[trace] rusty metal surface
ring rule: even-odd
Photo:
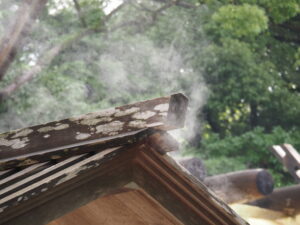
[[[96,150],[93,146],[97,146],[98,150],[133,143],[150,134],[148,128],[154,129],[165,130],[179,128],[183,126],[186,113],[188,100],[183,94],[175,94],[168,97],[164,97],[146,101],[100,111],[40,125],[34,126],[0,134],[0,170],[4,170],[9,168],[20,167],[42,162],[52,159],[65,158],[74,155]],[[99,147],[100,143],[104,146]]]

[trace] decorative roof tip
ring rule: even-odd
[[[151,134],[156,130],[169,130],[183,127],[187,110],[188,100],[185,95],[179,93],[173,95],[135,103],[90,113],[61,120],[12,131],[6,133],[0,134],[0,170],[29,165],[50,160],[54,158],[64,158],[92,151],[100,151],[106,148],[116,147],[136,142]]]

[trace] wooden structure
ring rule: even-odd
[[[289,172],[294,178],[297,183],[300,183],[300,156],[296,149],[291,145],[289,144],[284,144],[282,145],[275,145],[271,147],[271,150],[273,153],[280,161],[283,165]]]
[[[248,203],[249,205],[258,206],[262,208],[270,209],[276,211],[281,212],[289,216],[294,216],[300,214],[300,184],[281,188],[275,189],[273,193],[265,197],[252,202]]]
[[[217,175],[205,178],[203,183],[208,187],[220,198],[228,204],[239,203],[243,203],[255,200],[266,196],[272,193],[274,186],[273,178],[270,173],[263,169],[250,169],[246,170]]]
[[[187,98],[181,94],[176,94],[169,97],[165,97],[115,108],[68,119],[9,132],[0,135],[0,161],[1,165],[0,180],[0,225],[40,225],[49,223],[53,225],[76,225],[76,221],[84,220],[84,224],[152,224],[160,218],[161,224],[216,225],[228,225],[247,224],[224,203],[208,190],[205,185],[186,173],[184,169],[169,157],[165,153],[177,148],[177,142],[165,131],[183,126],[187,107]]]

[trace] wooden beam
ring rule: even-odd
[[[297,183],[300,183],[300,155],[297,151],[292,145],[288,144],[284,144],[282,145],[275,145],[271,147],[271,150],[273,153],[280,161],[283,165],[289,172],[293,177]]]
[[[136,184],[154,198],[180,220],[183,224],[196,225],[202,224],[209,225],[232,225],[236,224],[243,225],[247,224],[224,203],[215,196],[199,181],[195,178],[182,171],[182,168],[176,162],[166,155],[163,156],[149,145],[141,146],[135,158],[134,175],[133,179]]]
[[[117,152],[120,154],[110,155],[109,160],[104,160],[99,164],[95,161],[85,168],[81,167],[82,169],[79,176],[70,177],[64,182],[36,195],[31,198],[14,205],[4,210],[4,212],[0,213],[0,225],[42,225],[47,224],[56,219],[102,196],[123,188],[126,184],[130,183],[132,179],[132,175],[130,163],[130,158],[133,158],[130,148],[129,150]]]
[[[90,156],[88,155],[82,159],[77,155],[79,161],[71,162],[65,167],[61,163],[67,160],[55,164],[52,168],[53,173],[47,169],[26,179],[22,184],[17,182],[10,190],[16,190],[16,186],[19,187],[26,183],[27,184],[34,180],[34,183],[20,188],[16,192],[6,194],[5,198],[0,198],[0,206],[3,211],[0,215],[0,225],[39,225],[46,224],[55,219],[103,195],[117,193],[120,188],[130,188],[142,190],[154,199],[184,224],[195,225],[201,224],[214,225],[245,225],[247,224],[226,205],[216,197],[201,183],[183,172],[179,166],[166,155],[162,155],[158,151],[148,144],[147,139],[143,141],[126,147],[113,150],[99,152]],[[2,190],[3,194],[7,193],[8,189]],[[33,195],[29,193],[38,193]]]
[[[300,214],[300,185],[298,184],[299,185],[295,185],[287,187],[275,189],[273,193],[263,198],[246,204],[257,206],[263,208],[279,211],[289,216],[294,216]]]
[[[240,171],[217,175],[205,178],[204,183],[209,188],[220,198],[228,204],[238,203],[242,203],[252,201],[256,199],[264,197],[264,196],[272,193],[274,185],[273,179],[270,173],[263,169],[250,169],[248,170]]]
[[[204,164],[202,160],[196,157],[183,157],[185,158],[180,158],[177,160],[179,164],[183,166],[188,172],[199,180],[202,181],[205,179],[206,175],[206,169]]]
[[[161,154],[163,155],[167,153],[167,152],[178,151],[179,149],[179,145],[177,141],[169,134],[166,132],[160,131],[162,132],[157,132],[151,135],[146,139],[147,143],[155,149]]]
[[[72,157],[38,172],[14,183],[0,190],[0,222],[1,220],[1,216],[6,215],[3,212],[21,204],[32,201],[36,196],[40,196],[44,192],[54,189],[59,186],[79,176],[87,171],[89,171],[93,168],[97,168],[98,167],[105,162],[109,161],[116,157],[120,152],[120,148],[115,148],[111,149],[108,149],[91,156],[85,155],[81,155]]]
[[[183,127],[187,108],[188,99],[182,94],[175,94],[168,97],[164,97],[114,108],[57,121],[0,134],[0,170],[17,167],[25,166],[46,161],[53,159],[69,157],[73,155],[120,146],[133,143],[138,141],[152,133],[150,130],[168,130]]]

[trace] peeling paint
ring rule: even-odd
[[[96,125],[102,122],[109,122],[113,120],[111,117],[103,117],[101,118],[94,118],[84,119],[78,122],[79,123],[83,125],[90,125],[88,126]]]
[[[85,133],[78,133],[75,138],[78,140],[83,140],[88,138],[92,135],[91,134]]]
[[[154,109],[155,110],[162,112],[164,112],[168,111],[169,107],[169,104],[167,103],[163,104],[160,104],[155,106]]]
[[[30,140],[26,137],[25,138],[21,138],[8,140],[4,138],[0,138],[0,147],[1,145],[4,146],[9,146],[13,148],[13,149],[17,149],[25,147],[28,144],[26,143]]]
[[[27,159],[23,161],[16,166],[24,166],[34,164],[39,162],[37,160]]]
[[[156,114],[155,112],[151,111],[147,111],[143,112],[138,112],[133,115],[132,118],[140,120],[144,120],[148,119]]]
[[[49,138],[51,136],[49,134],[45,134],[43,137],[45,138]]]
[[[41,133],[44,133],[55,130],[60,130],[67,129],[69,126],[69,124],[59,124],[56,126],[47,126],[39,128],[37,131]]]
[[[76,177],[81,170],[81,168],[77,168],[77,169],[68,174],[65,174],[66,176],[60,179],[55,185],[56,186],[61,184],[71,179]]]
[[[114,121],[109,123],[101,125],[100,125],[96,127],[97,133],[108,134],[112,132],[114,132],[121,131],[123,128],[124,122],[118,121]]]
[[[143,128],[147,127],[147,123],[145,121],[141,120],[137,120],[129,122],[128,126],[134,128]]]
[[[108,117],[112,116],[115,112],[115,108],[112,108],[108,109],[97,112],[81,115],[70,118],[68,119],[73,122],[77,122],[81,120],[86,120],[98,118],[103,117]]]
[[[163,124],[162,122],[153,122],[155,123],[147,124],[147,127],[152,127],[159,126]]]
[[[141,109],[137,107],[133,107],[128,109],[127,109],[123,111],[122,111],[118,109],[117,109],[115,114],[114,115],[115,117],[119,117],[126,116],[137,112]]]
[[[29,134],[33,132],[33,130],[28,128],[24,128],[26,129],[17,130],[16,133],[10,138],[15,138],[27,136]]]

